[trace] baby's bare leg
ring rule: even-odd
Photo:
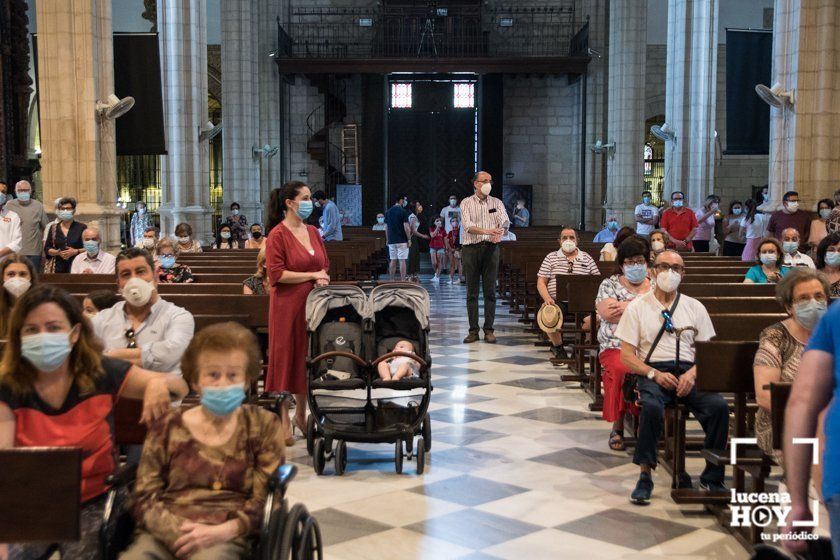
[[[409,364],[403,363],[399,365],[396,373],[393,375],[392,380],[398,380],[410,376],[411,373]]]
[[[378,364],[377,369],[380,378],[387,381],[392,379],[390,372],[390,365],[387,361],[383,361]]]

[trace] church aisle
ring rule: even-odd
[[[336,478],[329,462],[323,477],[315,475],[302,440],[289,449],[290,460],[302,468],[291,488],[292,501],[301,501],[318,517],[325,542],[325,558],[332,560],[385,559],[547,559],[584,557],[588,560],[627,558],[748,558],[741,545],[698,508],[682,511],[669,499],[669,479],[659,468],[652,505],[640,508],[630,504],[628,498],[639,472],[626,453],[607,449],[608,426],[586,408],[588,400],[580,389],[563,387],[557,370],[545,361],[547,350],[533,346],[534,335],[525,335],[520,324],[499,305],[497,323],[498,345],[460,343],[467,332],[465,286],[423,282],[432,295],[431,335],[434,388],[431,407],[433,445],[423,476],[414,475],[414,463],[406,461],[403,475],[394,474],[393,446],[348,444],[347,473]]]

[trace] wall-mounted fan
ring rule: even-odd
[[[661,140],[665,142],[674,142],[676,138],[674,131],[671,128],[669,124],[666,122],[661,125],[655,125],[651,126],[651,133],[656,137]]]
[[[265,145],[261,147],[255,146],[252,147],[252,154],[255,159],[261,157],[270,158],[274,156],[278,153],[279,147],[277,146],[273,146],[269,144],[265,144]]]
[[[612,154],[615,152],[616,146],[615,142],[608,143],[606,144],[601,141],[603,140],[597,139],[594,145],[590,146],[591,151],[596,154]]]
[[[211,140],[217,136],[222,132],[222,125],[221,121],[218,125],[213,125],[212,121],[208,121],[208,122],[198,128],[199,134],[199,141]]]
[[[135,102],[134,97],[128,96],[120,99],[113,94],[109,94],[105,101],[96,101],[95,108],[98,116],[102,119],[112,120],[118,118],[128,112],[134,106]]]
[[[793,105],[795,101],[795,94],[794,90],[784,90],[778,82],[769,88],[763,84],[759,84],[755,86],[755,90],[759,97],[770,106],[778,108],[782,108]]]

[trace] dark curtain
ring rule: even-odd
[[[482,77],[482,93],[479,111],[481,122],[481,147],[480,168],[492,174],[494,185],[502,186],[504,180],[504,172],[503,168],[504,158],[504,140],[503,125],[504,121],[503,106],[503,74],[487,74]]]
[[[361,162],[360,169],[363,188],[363,225],[370,226],[376,222],[375,218],[377,213],[385,211],[394,201],[389,200],[384,204],[384,171],[385,137],[384,133],[385,121],[385,98],[384,93],[385,75],[362,74],[362,97],[361,156]]]
[[[757,84],[764,84],[770,86],[772,59],[772,32],[765,32],[727,30],[726,59],[726,97],[727,125],[726,154],[769,154],[769,125],[770,107],[759,98],[754,89]]]
[[[118,155],[166,154],[164,130],[161,73],[157,33],[144,33],[142,34],[114,34],[114,71],[115,95],[120,98],[131,95],[135,100],[135,105],[130,111],[116,120],[116,146]]]

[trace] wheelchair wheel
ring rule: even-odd
[[[340,476],[344,474],[347,462],[347,450],[345,440],[338,440],[336,444],[334,456],[335,474]]]
[[[425,447],[419,439],[417,443],[416,462],[416,471],[418,475],[423,475],[425,468],[425,455],[426,451]]]
[[[309,515],[305,507],[301,504],[296,504],[290,509],[283,526],[281,539],[279,545],[279,554],[275,556],[275,560],[298,560],[297,553],[299,547],[301,543],[306,519]],[[318,444],[324,440],[319,440],[316,444],[316,449]]]
[[[424,445],[426,452],[431,451],[432,443],[432,436],[430,416],[427,412],[424,418],[421,431]]]
[[[397,440],[395,444],[395,470],[397,474],[402,474],[403,466],[403,457],[402,440]]]
[[[321,475],[323,474],[326,461],[325,452],[326,454],[324,439],[319,439],[314,443],[313,457],[313,466],[316,474]]]
[[[323,560],[322,540],[319,526],[315,518],[310,515],[305,520],[302,532],[302,537],[298,546],[296,560]]]
[[[307,452],[311,457],[313,454],[314,448],[316,436],[317,436],[314,416],[311,414],[307,416],[306,429],[306,446]]]

